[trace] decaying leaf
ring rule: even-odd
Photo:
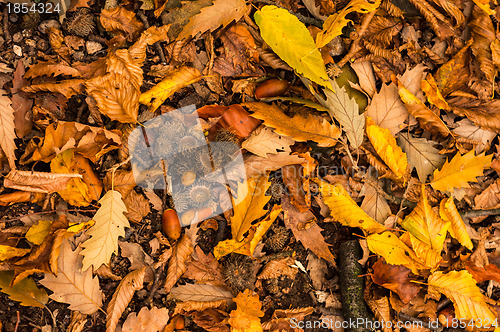
[[[52,76],[56,77],[60,75],[76,77],[80,77],[81,74],[76,68],[68,66],[64,64],[47,61],[45,62],[38,62],[37,64],[30,66],[24,77],[28,79],[40,76]]]
[[[289,137],[280,135],[276,133],[270,128],[265,126],[261,126],[254,130],[250,136],[242,143],[242,148],[266,159],[268,154],[276,154],[278,151],[291,152],[290,146],[296,142]]]
[[[127,213],[125,215],[129,221],[133,222],[140,223],[146,215],[147,216],[151,211],[148,200],[142,195],[132,190],[129,194],[125,197],[124,202],[127,209]]]
[[[72,79],[68,80],[61,81],[57,83],[43,83],[26,86],[21,89],[23,91],[29,93],[35,93],[41,91],[45,91],[56,92],[60,93],[69,100],[73,96],[79,94],[83,94],[85,86],[84,85],[85,81],[81,79]]]
[[[340,130],[333,124],[320,117],[309,114],[297,114],[291,118],[286,115],[276,105],[270,105],[260,102],[244,103],[242,105],[249,108],[253,112],[251,116],[257,119],[263,120],[266,126],[274,128],[277,134],[288,136],[297,141],[305,142],[309,140],[314,141],[321,147],[325,147],[334,146],[340,136]]]
[[[231,300],[233,297],[232,293],[224,288],[210,285],[198,284],[188,284],[184,285],[180,285],[173,288],[170,292],[171,296],[175,299],[181,301],[190,301],[205,302],[225,300]]]
[[[137,38],[139,34],[143,28],[143,24],[137,19],[134,12],[126,10],[125,8],[119,6],[112,9],[102,9],[100,16],[100,21],[103,27],[109,32],[120,33],[118,32],[123,32],[128,41],[132,41]]]
[[[143,288],[143,283],[146,271],[146,267],[141,269],[132,271],[124,277],[116,289],[107,307],[106,332],[112,332],[114,331],[123,312],[128,305],[135,292]]]
[[[4,179],[4,187],[31,192],[49,193],[63,190],[71,179],[76,178],[82,178],[83,175],[71,173],[68,174],[41,172],[12,170]]]
[[[237,297],[233,299],[237,306],[238,309],[231,311],[229,320],[228,321],[232,328],[232,332],[243,332],[250,331],[261,332],[263,331],[260,320],[260,317],[264,316],[264,312],[261,310],[262,304],[259,299],[259,296],[254,292],[247,289],[243,293],[239,293]]]
[[[99,281],[97,277],[93,277],[92,270],[81,272],[82,265],[81,248],[79,247],[73,252],[69,240],[64,240],[61,245],[60,253],[57,264],[58,268],[57,276],[47,273],[40,283],[54,292],[49,297],[56,301],[70,304],[69,308],[72,310],[77,310],[84,314],[91,314],[97,311],[101,307],[104,296],[99,286]]]
[[[416,284],[411,282],[412,279],[409,275],[411,271],[407,268],[401,265],[391,265],[386,263],[382,260],[378,260],[372,267],[374,271],[371,277],[376,284],[396,292],[404,303],[407,303],[417,295],[421,287]]]
[[[275,260],[270,262],[265,265],[260,273],[257,278],[260,279],[266,279],[277,278],[280,276],[286,276],[294,280],[296,274],[298,271],[298,267],[292,267],[295,261],[293,257],[288,257],[283,259]]]

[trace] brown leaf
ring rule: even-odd
[[[45,198],[45,194],[28,192],[20,191],[16,191],[14,192],[0,195],[0,206],[6,206],[11,205],[15,203],[22,202],[30,202],[35,203],[40,202]]]
[[[493,280],[500,283],[500,269],[497,265],[493,264],[489,264],[483,267],[477,266],[470,260],[468,260],[465,267],[473,277],[476,282],[479,283],[489,280]]]
[[[329,245],[325,241],[321,233],[322,229],[313,221],[315,218],[312,212],[308,211],[301,213],[292,205],[289,198],[285,195],[282,199],[285,226],[289,229],[291,229],[296,239],[300,241],[306,249],[311,250],[315,255],[328,261],[335,265],[335,258],[329,249]]]
[[[471,38],[462,49],[454,55],[452,59],[440,67],[434,76],[438,87],[445,97],[452,92],[459,90],[466,85],[469,80],[469,72],[468,63],[470,60],[470,53],[469,48],[473,42]]]
[[[298,272],[298,268],[290,266],[296,263],[294,257],[288,257],[277,260],[273,260],[266,264],[263,268],[261,272],[257,277],[259,279],[266,279],[277,278],[281,276],[285,276],[294,279],[297,272]]]
[[[70,62],[70,51],[69,47],[65,44],[64,39],[64,37],[61,30],[57,29],[58,28],[51,27],[48,31],[49,42],[52,48],[62,59],[68,63]]]
[[[217,117],[221,117],[216,126],[223,128],[232,132],[239,137],[245,138],[249,136],[252,131],[260,125],[260,121],[250,116],[248,112],[239,105],[222,106],[214,105],[209,105],[201,107],[197,111],[198,115],[203,119],[206,120]]]
[[[210,285],[200,284],[188,284],[175,287],[170,292],[173,298],[180,301],[186,301],[207,302],[224,300],[229,300],[233,298],[233,294],[229,291],[224,288]]]
[[[193,259],[187,264],[187,268],[183,276],[184,277],[196,280],[199,283],[201,283],[220,287],[225,285],[220,265],[213,255],[212,253],[205,254],[202,249],[197,245],[194,250]]]
[[[165,25],[160,27],[153,26],[144,31],[139,38],[127,51],[141,68],[146,57],[146,49],[147,45],[150,45],[160,41],[169,41],[168,33],[171,25]]]
[[[107,307],[106,332],[112,332],[114,331],[123,312],[128,305],[135,292],[143,288],[143,283],[146,271],[146,267],[131,272],[125,276],[118,286],[112,297],[112,298]]]
[[[21,89],[22,91],[31,93],[35,93],[39,91],[45,91],[56,92],[60,93],[69,99],[74,95],[81,94],[84,92],[84,79],[69,79],[71,80],[66,80],[55,83],[43,83],[32,85],[26,86]]]
[[[147,216],[151,211],[148,200],[142,195],[132,190],[125,198],[124,201],[128,211],[125,215],[129,221],[140,223],[146,215]]]
[[[166,292],[169,292],[179,279],[186,270],[187,268],[186,264],[192,253],[193,249],[190,238],[184,234],[173,248],[173,252],[169,262],[166,279],[164,287]]]
[[[40,76],[52,76],[56,77],[60,75],[76,77],[80,77],[82,76],[78,69],[64,64],[47,61],[41,61],[36,64],[31,66],[24,76],[27,80],[28,79]]]
[[[144,306],[137,315],[135,312],[130,313],[127,317],[122,327],[122,331],[131,331],[152,332],[163,331],[163,329],[167,324],[169,319],[168,310],[167,308],[158,308],[154,306],[151,310]]]
[[[134,40],[138,37],[144,26],[136,17],[135,13],[124,8],[119,6],[112,9],[102,9],[100,16],[100,21],[102,25],[108,32],[119,33],[123,33],[127,40],[130,42]]]
[[[24,93],[19,90],[28,84],[27,80],[23,78],[24,72],[25,74],[25,69],[22,61],[18,60],[16,68],[12,82],[13,86],[11,90],[12,96],[12,107],[14,110],[14,120],[15,128],[17,136],[21,138],[28,134],[31,130],[33,124],[32,122],[33,116],[31,109],[33,103],[32,99],[26,97]]]
[[[11,106],[11,101],[6,94],[4,90],[0,89],[0,146],[9,163],[11,170],[16,168],[15,162],[16,158],[14,153],[16,149],[15,138],[16,138],[14,121],[15,121],[14,110]]]
[[[123,123],[135,123],[137,119],[139,104],[140,91],[138,86],[126,81],[126,77],[113,73],[108,73],[107,75],[94,78],[86,82],[87,92],[96,100],[99,111],[113,120],[119,121]]]
[[[383,128],[389,129],[393,135],[397,134],[399,132],[405,127],[404,122],[408,117],[408,110],[406,109],[399,96],[397,87],[392,83],[389,85],[383,84],[381,90],[375,94],[371,103],[367,107],[366,115],[372,118],[375,124]]]
[[[490,17],[485,11],[474,5],[472,16],[473,18],[469,23],[470,28],[473,41],[471,48],[475,57],[479,63],[479,67],[484,74],[486,78],[491,85],[490,96],[493,92],[493,81],[497,72],[492,60],[492,54],[490,44],[496,39],[496,35],[494,27]]]
[[[141,246],[137,243],[131,243],[123,241],[119,241],[119,245],[121,252],[121,257],[125,257],[129,260],[131,265],[129,269],[136,270],[148,266],[152,265],[153,261],[151,257],[145,253]]]
[[[411,270],[404,266],[400,265],[392,265],[385,263],[384,259],[380,259],[372,266],[374,273],[371,275],[372,281],[381,286],[396,292],[404,303],[410,302],[417,294],[420,290],[421,287],[416,284],[411,282],[412,279],[409,276]]]
[[[229,332],[230,330],[227,324],[225,319],[227,315],[226,313],[221,311],[210,308],[200,312],[196,311],[192,313],[192,318],[195,323],[202,328],[210,332]]]
[[[81,174],[75,174],[73,173],[69,174],[53,173],[43,172],[25,171],[11,170],[4,179],[4,187],[31,192],[46,193],[50,193],[59,191],[65,189],[68,182],[73,178],[82,178]]]
[[[127,82],[131,83],[137,87],[141,87],[143,80],[143,71],[141,67],[142,64],[134,58],[132,56],[126,49],[120,49],[108,54],[106,61],[107,73],[115,73],[123,79],[123,83]]]
[[[454,113],[461,116],[465,116],[471,121],[482,128],[499,133],[500,131],[500,100],[496,99],[488,100],[482,100],[477,98],[455,97],[456,98],[449,99],[448,102],[453,112]]]
[[[94,163],[102,156],[108,152],[117,148],[121,143],[120,132],[116,130],[109,131],[102,128],[89,126],[74,122],[65,122],[61,121],[46,128],[44,141],[37,143],[32,139],[20,160],[21,164],[26,164],[31,162],[40,160],[46,162],[48,162],[54,158],[56,154],[74,148],[76,153],[80,154]]]
[[[297,155],[291,155],[286,152],[279,152],[265,158],[254,155],[249,156],[245,158],[245,165],[246,175],[248,177],[260,174],[263,172],[268,172],[276,170],[288,165],[307,163],[307,160]]]
[[[115,172],[109,171],[106,175],[103,181],[106,190],[110,190],[112,188],[120,193],[123,197],[127,197],[131,191],[136,185],[135,179],[133,171],[119,170]],[[113,174],[114,176],[114,182],[113,179]]]
[[[174,311],[174,315],[181,313],[184,313],[194,311],[201,311],[212,308],[219,308],[226,305],[228,301],[226,300],[219,300],[215,301],[189,301],[177,303]],[[197,285],[192,285],[195,286]]]
[[[288,191],[291,195],[291,202],[293,206],[301,212],[305,212],[309,209],[310,201],[310,193],[308,189],[309,185],[309,181],[303,177],[302,170],[302,165],[290,165],[282,167],[282,176],[283,182]]]

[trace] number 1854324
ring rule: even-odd
[[[59,3],[45,2],[40,2],[36,3],[30,2],[21,2],[15,1],[17,2],[8,2],[6,5],[8,14],[21,14],[34,13],[45,14],[58,13],[61,11],[61,7]]]

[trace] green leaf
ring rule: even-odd
[[[25,278],[18,282],[11,288],[9,285],[14,276],[14,271],[0,271],[0,288],[3,293],[8,294],[11,299],[20,302],[21,305],[26,306],[33,306],[43,308],[48,301],[48,296],[45,290],[37,288],[35,282],[30,278]]]
[[[254,14],[254,18],[261,31],[261,35],[264,40],[278,56],[294,69],[298,74],[302,75],[320,85],[332,89],[321,54],[316,47],[313,39],[305,25],[301,22],[294,15],[290,14],[287,10],[272,5],[265,6]]]

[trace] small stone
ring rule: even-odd
[[[12,39],[14,43],[19,43],[23,40],[23,36],[21,32],[18,32],[13,35]]]
[[[98,52],[103,48],[101,44],[97,42],[93,41],[87,41],[86,44],[86,49],[89,55],[90,54],[94,54]]]
[[[23,55],[22,48],[20,46],[16,45],[15,45],[14,44],[13,49],[14,54],[20,57],[24,56]]]
[[[55,28],[60,29],[61,26],[58,21],[51,19],[53,20],[46,20],[40,23],[39,27],[38,28],[39,31],[44,34],[47,34],[50,28]]]
[[[83,60],[85,56],[84,52],[80,51],[78,51],[73,53],[73,58],[77,61],[83,61]]]
[[[48,49],[49,45],[47,41],[43,39],[42,39],[38,40],[38,41],[36,46],[39,50],[44,51]]]

